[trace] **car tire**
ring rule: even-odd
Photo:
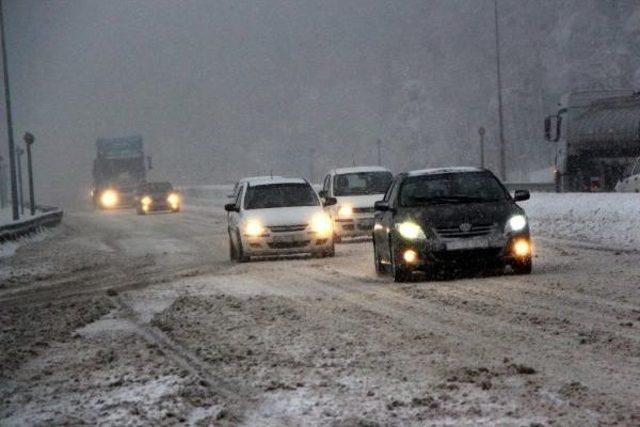
[[[397,262],[398,257],[394,246],[392,242],[390,241],[391,270],[394,282],[399,283],[411,281],[412,277],[412,272],[405,267]]]
[[[335,257],[335,245],[336,244],[332,243],[331,247],[323,253],[323,257]]]
[[[379,275],[386,273],[386,269],[384,265],[382,264],[380,255],[376,245],[375,238],[373,238],[373,248],[374,266],[376,274]]]
[[[518,275],[528,275],[532,273],[532,261],[530,258],[522,262],[516,262],[512,264],[512,268],[515,274]]]
[[[236,249],[236,261],[240,263],[245,263],[250,261],[250,256],[244,254],[244,251],[242,246],[242,242],[239,234],[238,233],[237,238],[238,245]]]
[[[335,234],[334,234],[333,238],[333,242],[336,243],[340,243],[342,242],[342,238],[339,236]]]
[[[137,208],[139,209],[136,209],[137,214],[140,215],[145,215],[145,212],[141,209]]]
[[[237,257],[235,247],[231,238],[231,236],[229,236],[229,256],[231,261],[235,261]]]

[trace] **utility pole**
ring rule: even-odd
[[[381,139],[377,139],[377,162],[380,167],[382,164],[381,147],[382,143]]]
[[[30,206],[30,212],[32,216],[35,215],[35,205],[34,188],[33,177],[32,160],[32,156],[31,147],[35,140],[35,137],[31,133],[27,132],[23,135],[23,139],[27,148],[27,157],[28,179],[29,184]]]
[[[17,162],[18,184],[19,192],[20,210],[20,214],[24,216],[24,199],[22,173],[22,157],[25,152],[22,148],[18,147],[17,150]]]
[[[19,213],[17,201],[18,195],[16,177],[16,159],[14,142],[13,137],[13,131],[11,109],[10,91],[8,69],[6,47],[6,41],[4,25],[3,5],[2,0],[0,0],[0,28],[1,46],[3,67],[5,100],[6,108],[7,127],[8,139],[8,149],[10,168],[11,191],[12,207],[13,220],[19,220]]]
[[[498,106],[499,147],[500,161],[500,176],[503,181],[506,180],[506,157],[505,148],[504,127],[503,108],[502,87],[501,64],[499,21],[498,0],[494,0],[495,39],[496,59],[497,88]]]

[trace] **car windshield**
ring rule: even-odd
[[[493,202],[507,199],[508,194],[492,174],[485,172],[466,172],[464,173],[454,173],[416,176],[407,178],[400,188],[399,203],[401,207],[408,207],[435,204],[481,202]]]
[[[297,184],[275,184],[255,186],[253,187],[249,186],[245,199],[245,209],[258,209],[288,207],[307,206],[319,206],[319,201],[312,187],[307,184]]]
[[[381,172],[365,172],[341,174],[335,176],[334,181],[334,194],[337,196],[349,196],[375,194],[382,194],[386,192],[393,178],[390,172],[379,171]]]
[[[140,191],[142,193],[156,193],[167,192],[172,191],[172,184],[165,182],[159,183],[148,183],[141,186]]]

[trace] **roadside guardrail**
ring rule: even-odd
[[[510,191],[521,190],[529,190],[535,192],[556,192],[556,183],[504,183],[505,187]]]
[[[2,241],[13,240],[25,235],[33,233],[41,228],[57,226],[63,218],[63,210],[56,207],[38,205],[36,209],[40,212],[33,217],[23,219],[7,224],[0,226],[0,242]]]

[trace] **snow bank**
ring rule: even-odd
[[[530,200],[519,203],[526,211],[531,223],[532,232],[536,235],[547,237],[570,240],[604,246],[614,249],[640,249],[640,195],[633,193],[567,193],[563,194],[549,193],[533,193]]]

